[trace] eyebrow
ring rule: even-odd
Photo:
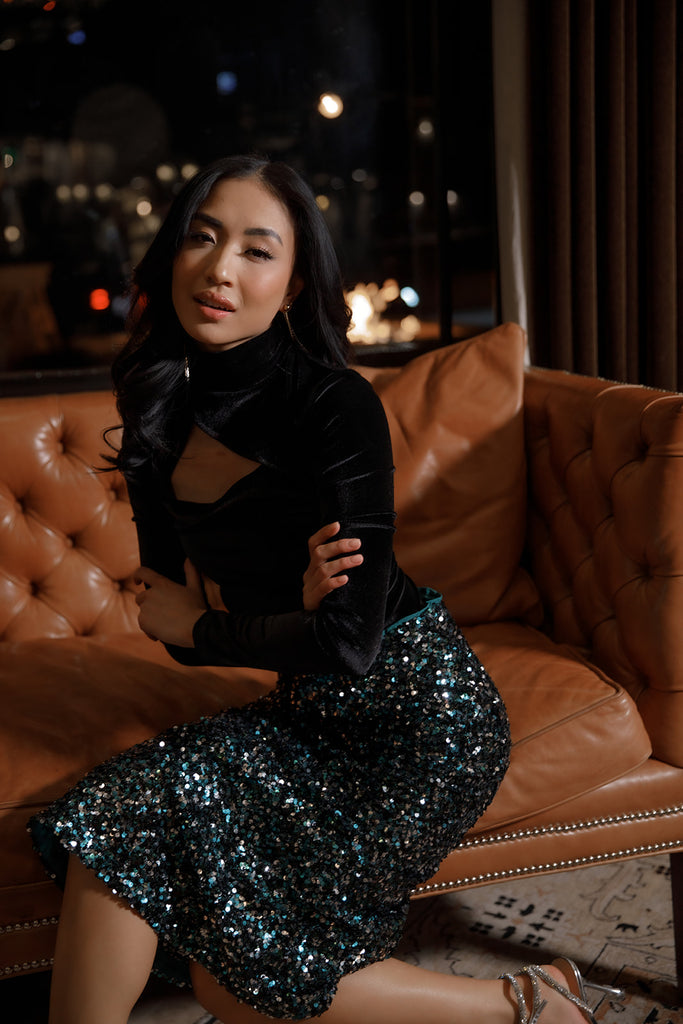
[[[260,236],[271,237],[278,241],[281,246],[284,246],[280,236],[274,229],[262,227],[253,227],[245,229],[244,234],[250,236]],[[217,229],[222,229],[224,226],[221,221],[201,211],[197,211],[194,215],[193,220],[197,220],[202,222]]]

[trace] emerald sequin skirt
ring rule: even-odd
[[[180,985],[189,981],[188,960],[197,961],[231,992],[264,1014],[281,1019],[306,1019],[327,1010],[341,976],[391,955],[402,935],[411,889],[431,876],[489,804],[508,765],[509,733],[505,708],[491,680],[434,591],[425,591],[425,608],[386,630],[378,657],[367,675],[282,675],[274,691],[248,705],[173,728],[118,755],[97,768],[28,824],[35,846],[51,874],[63,885],[68,853],[76,856],[146,919],[160,938],[156,970]]]

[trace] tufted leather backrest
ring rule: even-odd
[[[0,401],[0,638],[13,641],[43,637],[61,637],[138,630],[132,574],[138,564],[137,545],[124,483],[118,473],[96,473],[92,467],[105,465],[100,454],[107,449],[101,437],[103,427],[118,422],[113,400],[107,393],[86,393],[57,396],[9,398]]]
[[[548,628],[555,640],[583,647],[590,658],[630,692],[637,702],[658,758],[683,767],[683,395],[535,368],[526,374],[525,411],[530,498],[529,537],[534,576],[548,615]]]

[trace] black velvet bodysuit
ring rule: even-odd
[[[200,572],[218,583],[227,612],[210,610],[201,617],[194,629],[195,649],[168,647],[175,658],[186,664],[235,665],[282,670],[365,672],[376,656],[384,628],[421,607],[417,589],[396,564],[392,549],[394,528],[393,469],[390,438],[382,405],[371,386],[353,370],[324,367],[273,329],[233,349],[218,353],[198,352],[191,367],[190,400],[195,424],[233,451],[259,463],[259,467],[235,483],[220,499],[209,504],[176,500],[169,480],[173,465],[143,486],[128,485],[139,535],[142,564],[176,581],[183,581],[183,561],[188,556]],[[360,537],[364,563],[349,573],[349,582],[325,598],[317,612],[304,612],[302,605],[302,576],[309,562],[307,539],[322,526],[335,520],[341,523],[340,537]],[[178,442],[181,450],[192,423],[188,415]]]

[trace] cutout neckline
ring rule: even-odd
[[[173,497],[178,502],[210,506],[219,503],[242,481],[253,475],[263,465],[228,448],[194,423],[183,450],[170,475],[170,484]]]

